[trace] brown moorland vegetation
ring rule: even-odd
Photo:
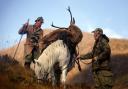
[[[33,77],[32,79],[33,72],[31,71],[26,71],[23,67],[24,60],[23,58],[24,40],[23,40],[20,45],[15,57],[16,61],[18,61],[19,64],[16,63],[15,65],[10,64],[10,60],[9,63],[9,64],[2,61],[1,63],[1,60],[9,59],[13,58],[17,45],[14,45],[14,46],[0,51],[0,81],[1,81],[0,85],[0,89],[39,89],[49,89],[53,88],[49,85],[39,84],[34,81],[33,83]],[[111,63],[114,74],[115,84],[114,89],[127,89],[128,87],[128,64],[128,40],[122,39],[110,39],[110,44],[112,52],[112,63]],[[67,82],[68,84],[73,85],[73,87],[70,86],[71,89],[88,89],[90,88],[86,86],[90,86],[92,87],[94,83],[93,82],[91,71],[91,64],[83,64],[81,61],[82,72],[79,72],[76,64],[75,66],[68,74]],[[84,37],[79,45],[79,53],[81,54],[86,53],[92,49],[94,41],[92,34],[84,32],[83,33]],[[45,34],[49,33],[52,30],[44,30]],[[76,85],[77,84],[79,86],[74,87],[74,84]],[[90,60],[86,61],[83,62],[89,62]],[[5,55],[7,56],[4,56]],[[7,60],[6,61],[7,63]]]

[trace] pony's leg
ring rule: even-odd
[[[67,72],[67,65],[65,66],[63,66],[62,69],[61,82],[64,87],[64,89],[66,89],[66,84]]]
[[[54,72],[57,85],[58,86],[60,86],[60,79],[61,75],[62,71],[61,73],[61,68],[57,67],[59,68],[55,68]]]
[[[54,69],[52,69],[51,72],[52,84],[52,86],[55,86],[56,84],[56,80],[55,76]]]

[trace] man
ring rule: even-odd
[[[42,23],[44,23],[44,21],[42,17],[38,17],[35,21],[35,24],[33,25],[29,25],[29,23],[28,22],[24,24],[22,28],[20,29],[18,33],[22,35],[25,34],[27,34],[26,43],[24,45],[24,49],[25,61],[25,65],[24,63],[25,68],[29,69],[30,67],[31,62],[33,61],[34,63],[34,59],[38,57],[39,53],[39,41],[42,39],[43,35],[43,30],[41,28]]]
[[[112,89],[113,83],[112,75],[113,76],[110,65],[110,61],[111,51],[108,41],[109,43],[109,39],[105,34],[104,36],[103,31],[101,28],[97,28],[92,32],[94,33],[94,37],[95,41],[92,51],[84,55],[81,55],[77,58],[80,58],[80,60],[88,59],[92,59],[92,68],[93,76],[95,83],[95,89]]]

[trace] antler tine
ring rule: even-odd
[[[71,23],[75,24],[75,20],[73,16],[73,22]]]
[[[53,25],[53,21],[51,26],[56,28],[63,29],[67,29],[69,28],[61,27],[60,27]]]
[[[54,27],[53,22],[52,22],[51,26]]]
[[[53,25],[53,21],[51,26],[57,28],[62,28],[54,25]]]
[[[73,21],[72,18],[72,14],[70,8],[70,7],[69,5],[67,10],[69,11],[71,18],[70,25]]]
[[[67,10],[70,12],[70,6],[68,6]]]
[[[59,27],[58,27],[54,25],[53,26],[53,21],[51,26],[57,28],[61,28]]]

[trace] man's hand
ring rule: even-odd
[[[89,60],[85,60],[84,63],[87,64],[91,64],[92,63],[92,59],[87,59]]]
[[[80,59],[80,55],[79,54],[76,58],[78,61]]]
[[[79,60],[81,60],[81,62],[85,64],[89,64],[92,63],[92,59],[90,59],[82,61],[80,56],[79,54],[76,59]]]
[[[95,57],[91,60],[96,61],[97,61],[98,56]]]
[[[23,25],[28,26],[30,24],[27,22]]]
[[[23,25],[26,27],[28,27],[29,23],[29,18],[26,23]]]

